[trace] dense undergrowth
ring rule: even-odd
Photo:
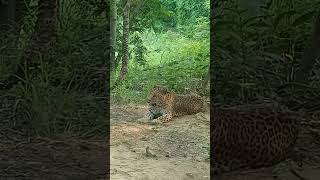
[[[105,138],[106,132],[105,128],[107,124],[106,115],[107,115],[106,96],[106,73],[108,58],[107,45],[109,40],[107,34],[108,21],[105,13],[96,12],[93,5],[85,2],[72,1],[61,1],[60,7],[59,26],[56,43],[44,57],[33,57],[32,61],[36,63],[37,70],[34,76],[30,77],[17,77],[22,80],[10,89],[1,90],[1,104],[6,101],[9,105],[8,113],[12,116],[5,116],[5,113],[1,113],[0,118],[3,122],[8,121],[11,128],[21,131],[26,132],[31,135],[40,135],[69,134],[87,137],[101,135]],[[36,18],[35,14],[36,10],[36,6],[30,3],[19,32],[13,30],[9,30],[5,33],[1,33],[0,38],[0,77],[2,81],[14,73],[20,63],[29,42],[34,26]]]
[[[113,90],[113,95],[114,101],[121,102],[128,102],[145,103],[147,100],[147,94],[154,85],[162,85],[181,93],[186,93],[193,92],[208,96],[209,94],[209,87],[203,90],[202,88],[203,80],[207,73],[209,61],[209,41],[206,42],[199,40],[188,38],[177,32],[172,31],[168,31],[164,33],[155,33],[152,31],[145,31],[142,36],[143,43],[147,50],[146,57],[146,63],[142,65],[136,62],[133,58],[129,66],[129,72],[127,78]],[[118,70],[113,74],[111,84],[112,84],[116,81]]]
[[[261,1],[259,6],[247,9],[248,6],[244,6],[245,0],[234,0],[232,1],[222,1],[218,3],[215,11],[212,25],[215,31],[214,44],[212,59],[214,73],[212,77],[215,84],[215,92],[214,97],[216,102],[232,103],[241,102],[249,102],[254,100],[263,98],[288,97],[292,96],[292,88],[289,84],[293,81],[303,55],[304,50],[310,46],[314,22],[314,18],[317,13],[320,2],[312,0],[304,1],[292,0],[294,1]],[[304,89],[312,91],[305,96],[319,96],[320,89],[319,61],[313,68],[310,78],[310,84]]]
[[[109,55],[108,47],[109,39],[107,30],[109,26],[105,7],[85,1],[74,0],[70,1],[61,1],[57,42],[44,57],[33,57],[38,69],[37,74],[31,78],[20,77],[24,83],[17,84],[9,90],[1,90],[1,101],[10,100],[12,116],[8,116],[11,127],[35,134],[46,135],[61,133],[81,134],[88,136],[105,132],[107,107],[106,102],[108,93],[106,84],[107,66]],[[212,81],[214,85],[214,95],[215,102],[231,103],[238,102],[247,102],[260,98],[273,98],[277,96],[290,96],[290,83],[294,78],[304,50],[310,45],[310,39],[315,15],[320,2],[316,0],[298,1],[266,1],[253,11],[247,10],[241,5],[239,0],[218,2],[212,23],[215,36],[212,45],[214,51],[211,55]],[[194,92],[204,96],[209,96],[209,86],[203,88],[203,83],[207,74],[210,56],[209,49],[209,1],[200,2],[195,0],[173,0],[171,1],[158,1],[169,10],[159,9],[169,16],[158,20],[156,8],[154,13],[148,10],[149,16],[138,17],[139,22],[132,22],[129,44],[129,70],[126,79],[121,82],[117,79],[122,62],[116,62],[117,68],[111,73],[112,103],[146,103],[147,95],[154,84],[163,85],[180,93],[187,93]],[[18,32],[12,29],[0,34],[0,82],[15,72],[29,43],[36,19],[37,6],[31,3]],[[307,94],[312,99],[319,97],[320,81],[319,61],[314,66],[307,89],[315,95]],[[117,54],[121,53],[122,39],[121,28],[121,10],[118,14],[117,47]],[[151,26],[148,20],[157,22]],[[4,114],[2,109],[0,116]]]
[[[202,1],[190,0],[186,1],[178,0],[171,1],[161,1],[160,12],[157,13],[158,9],[154,10],[156,14],[165,14],[165,18],[159,16],[153,19],[153,24],[136,30],[132,30],[130,34],[130,47],[129,69],[127,77],[124,81],[118,81],[118,75],[122,64],[119,62],[118,67],[112,72],[111,76],[112,98],[112,103],[145,103],[149,92],[154,85],[161,85],[166,87],[179,93],[188,93],[193,92],[209,98],[209,85],[204,87],[204,80],[208,73],[210,57],[209,47],[210,41],[209,37],[210,33],[209,27],[209,0]],[[142,18],[148,20],[148,16]],[[157,16],[152,12],[153,16]]]

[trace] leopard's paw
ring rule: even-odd
[[[162,124],[162,122],[158,119],[153,119],[152,121],[151,119],[151,124]]]
[[[137,122],[142,123],[147,123],[151,121],[147,118],[145,117],[144,117],[139,119],[138,118]]]

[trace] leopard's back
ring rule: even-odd
[[[185,115],[195,114],[199,112],[203,111],[204,107],[204,102],[202,98],[200,96],[196,95],[175,95],[175,99],[173,105],[173,110],[176,115],[176,116],[180,116]]]
[[[226,167],[231,170],[243,167],[255,167],[253,168],[272,165],[286,159],[292,150],[296,141],[299,129],[298,115],[279,106],[271,105],[250,105],[252,106],[234,107],[213,107],[213,128],[212,139],[213,160],[216,164],[217,168]]]
[[[204,102],[200,95],[193,94],[183,95],[177,94],[173,91],[169,90],[166,88],[159,86],[155,86],[151,92],[150,91],[149,100],[149,105],[152,106],[158,106],[163,108],[174,117],[182,116],[186,115],[195,114],[204,110]]]

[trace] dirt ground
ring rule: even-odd
[[[137,121],[142,117],[147,107],[139,106],[111,106],[111,180],[128,180],[132,179],[155,180],[155,179],[168,180],[190,179],[203,180],[209,179],[209,126],[209,113],[200,116],[192,115],[181,118],[177,118],[166,125],[153,125],[146,123]]]
[[[118,105],[113,105],[111,109],[111,180],[195,180],[210,179],[209,140],[209,133],[210,129],[209,122],[210,117],[209,113],[185,116],[173,120],[165,125],[152,125],[142,118],[146,108],[145,106],[131,105],[126,106]],[[292,158],[288,160],[271,167],[254,170],[242,170],[226,174],[221,177],[215,177],[215,179],[228,180],[320,180],[320,136],[314,131],[310,131],[310,128],[302,127],[295,152]]]
[[[107,158],[106,145],[105,140],[95,140],[85,141],[70,137],[64,137],[51,139],[41,138],[35,138],[31,139],[19,138],[15,135],[15,139],[9,139],[5,142],[3,137],[1,137],[0,154],[0,179],[3,180],[103,180],[107,175]]]

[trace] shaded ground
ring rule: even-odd
[[[166,125],[152,125],[148,123],[141,123],[139,121],[147,107],[134,105],[126,106],[115,105],[111,107],[111,179],[116,180],[137,179],[152,180],[156,179],[165,180],[209,179],[209,114],[184,116],[180,118],[176,118],[171,122]],[[219,178],[223,180],[320,180],[320,131],[315,129],[320,129],[320,123],[314,123],[320,120],[315,116],[313,123],[304,121],[295,152],[290,159],[272,167],[253,170],[245,170],[233,172]],[[150,154],[146,149],[148,146],[150,150]]]
[[[79,137],[72,137],[64,135],[57,136],[50,139],[46,138],[28,138],[28,136],[19,130],[11,129],[9,124],[12,119],[12,107],[9,106],[5,107],[0,101],[0,179],[3,180],[91,180],[106,179],[107,173],[107,159],[108,155],[106,150],[108,147],[106,143],[106,138],[97,138],[89,140],[80,139]]]
[[[106,146],[103,146],[103,141],[91,141],[86,142],[72,138],[57,140],[40,139],[33,139],[29,141],[25,139],[21,139],[13,141],[2,142],[0,149],[1,153],[0,162],[0,179],[49,179],[55,180],[84,179],[103,179],[107,176],[106,165],[107,159]]]
[[[159,179],[163,180],[168,179],[176,180],[183,179],[190,179],[204,180],[209,179],[209,114],[199,115],[192,115],[181,118],[177,118],[166,125],[153,125],[136,121],[142,117],[146,107],[140,106],[129,107],[121,106],[111,106],[111,179],[116,180],[145,179],[143,180]]]

